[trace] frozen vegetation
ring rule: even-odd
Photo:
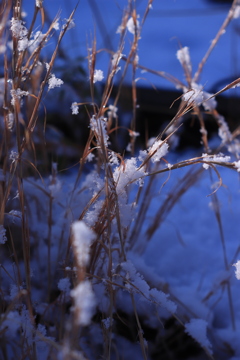
[[[83,65],[89,71],[84,80],[89,91],[87,101],[81,92],[69,91],[74,95],[69,104],[60,101],[58,107],[68,106],[69,114],[67,120],[80,121],[78,117],[83,112],[88,119],[88,131],[85,143],[75,147],[66,148],[62,139],[47,140],[47,116],[46,99],[66,85],[55,67],[65,34],[72,31],[77,18],[74,8],[67,19],[61,19],[59,14],[49,23],[46,16],[43,1],[35,1],[33,18],[24,18],[24,2],[14,0],[1,2],[0,52],[2,71],[0,86],[1,120],[0,149],[0,291],[0,359],[58,360],[85,359],[199,359],[236,360],[240,358],[240,308],[239,304],[240,280],[240,200],[239,183],[240,161],[240,128],[230,129],[227,121],[217,110],[218,95],[240,85],[240,78],[228,84],[216,94],[209,94],[198,80],[206,62],[231,21],[238,21],[240,16],[240,2],[234,0],[220,29],[216,29],[216,35],[194,74],[190,50],[187,46],[179,46],[175,60],[181,64],[185,78],[184,82],[161,70],[154,73],[170,81],[182,92],[176,114],[155,138],[147,139],[145,148],[136,147],[136,140],[139,135],[136,130],[137,88],[137,72],[141,69],[146,77],[150,70],[142,67],[138,52],[148,13],[154,10],[154,0],[145,0],[145,12],[139,13],[135,1],[125,1],[121,24],[115,30],[120,37],[114,52],[109,51],[109,68],[107,73],[95,66],[100,51],[94,37],[88,45],[88,56]],[[118,100],[125,76],[130,70],[132,74],[132,122],[125,128],[128,144],[122,153],[117,152],[111,142],[112,136],[123,127],[118,116]],[[176,149],[179,129],[189,113],[193,113],[200,125],[202,148],[178,153]],[[206,112],[218,125],[218,133],[210,142],[205,125]],[[75,155],[75,165],[71,161],[59,171],[58,156],[70,157],[72,151]],[[111,95],[113,84],[120,88],[114,100]],[[55,38],[56,46],[50,53]],[[49,146],[52,140],[54,149]]]

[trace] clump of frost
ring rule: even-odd
[[[214,97],[209,93],[205,91],[203,91],[203,86],[194,82],[191,83],[191,87],[190,89],[186,88],[184,89],[184,93],[183,97],[184,101],[186,101],[192,103],[197,106],[202,105],[206,111],[211,111],[215,109],[217,105],[217,103]]]
[[[99,81],[102,81],[104,78],[103,71],[101,70],[97,70],[97,68],[94,72],[93,81],[93,83],[95,83]]]
[[[74,249],[74,250],[78,266],[83,267],[87,265],[89,261],[89,251],[90,247],[96,236],[94,232],[82,221],[77,221],[72,224],[73,243]]]
[[[26,27],[23,25],[26,23],[21,20],[12,18],[10,22],[11,24],[10,30],[12,31],[12,35],[16,38],[18,39],[18,49],[20,52],[25,50],[28,46],[29,42],[27,36],[28,35],[28,31]]]
[[[240,280],[240,260],[239,260],[234,264],[232,265],[236,267],[235,275],[238,280]]]
[[[34,34],[31,34],[31,38],[32,36],[33,38],[29,40],[28,45],[28,49],[29,47],[30,52],[32,52],[37,48],[44,38],[45,35],[40,31],[38,31]]]
[[[188,102],[189,101],[193,104],[197,106],[201,105],[201,103],[206,111],[210,111],[216,108],[217,103],[213,95],[204,91],[203,90],[203,86],[198,84],[192,81],[190,89],[186,88],[185,87],[184,92],[183,99]],[[177,58],[184,69],[188,69],[187,70],[190,75],[192,71],[191,59],[190,57],[189,48],[188,47],[184,47],[180,49],[179,49],[176,54]]]
[[[14,284],[12,284],[10,288],[10,294],[9,299],[12,301],[19,296],[19,294],[23,289],[23,287],[21,286],[17,286]]]
[[[11,103],[14,106],[18,98],[19,101],[24,96],[28,96],[29,94],[29,92],[28,91],[24,91],[19,88],[15,89],[17,90],[14,89],[10,90],[11,98],[12,96]]]
[[[235,168],[237,169],[237,172],[240,172],[240,160],[237,161],[233,163]]]
[[[123,56],[123,54],[122,54],[118,52],[119,53],[116,53],[113,55],[111,63],[112,63],[112,68],[115,68],[116,73],[122,68],[119,66],[118,65],[120,61]]]
[[[113,165],[119,165],[119,160],[115,152],[111,151],[110,155],[109,156],[109,162]]]
[[[108,109],[109,107],[108,115],[114,118],[117,118],[117,113],[118,109],[117,107],[113,105],[109,105]]]
[[[219,115],[217,119],[219,126],[218,134],[221,139],[223,144],[231,141],[232,139],[232,135],[229,129],[228,125],[225,120],[223,116]]]
[[[226,156],[220,153],[221,154],[213,155],[209,155],[204,153],[202,154],[203,160],[203,161],[208,162],[228,162],[232,159],[231,158],[230,156]],[[207,170],[209,167],[209,165],[205,163],[203,164],[203,168]]]
[[[28,35],[28,31],[26,27],[24,26],[25,22],[22,22],[24,21],[18,19],[12,18],[10,21],[11,25],[10,30],[12,31],[12,35],[18,39],[22,39]]]
[[[105,146],[107,147],[109,137],[107,133],[107,119],[103,117],[97,118],[93,115],[90,121],[90,127],[92,131],[96,134],[97,140],[98,145],[101,145],[101,139],[102,139]]]
[[[69,30],[75,27],[75,24],[74,19],[71,19],[69,23],[69,19],[65,18],[64,20],[64,24],[62,25],[62,29],[63,31],[66,27],[68,23],[68,27],[67,30]]]
[[[132,158],[125,161],[125,165],[121,165],[114,170],[113,177],[116,184],[116,190],[119,195],[121,195],[125,194],[126,190],[126,186],[132,182],[138,183],[141,187],[143,185],[143,181],[142,179],[146,174],[143,169],[143,168],[138,169],[137,164],[137,159],[133,157]]]
[[[125,286],[126,289],[130,292],[141,292],[144,296],[148,296],[150,289],[149,285],[147,283],[144,279],[143,276],[138,273],[130,260],[127,261],[122,263],[121,264],[122,269],[126,272],[126,280],[131,282],[131,284],[127,282]],[[134,286],[130,285],[133,284]]]
[[[93,209],[87,212],[84,218],[84,220],[87,224],[89,226],[94,226],[94,224],[98,221],[100,212],[102,209],[104,201],[102,200],[97,200],[93,205]]]
[[[104,324],[105,329],[109,329],[111,325],[111,318],[109,317],[107,318],[102,320],[103,326]]]
[[[13,113],[8,113],[6,118],[7,122],[7,126],[8,130],[13,131],[14,123],[14,117]]]
[[[159,141],[155,141],[152,146],[148,149],[149,155],[153,154],[151,157],[151,161],[154,163],[160,161],[161,158],[166,155],[168,151],[168,147],[169,147],[167,143],[161,140],[157,140]]]
[[[126,25],[128,31],[134,35],[136,32],[137,34],[137,32],[139,28],[139,22],[137,19],[135,23],[133,17],[132,17],[130,18],[129,19]]]
[[[189,323],[185,324],[185,331],[194,339],[204,348],[211,354],[212,354],[212,346],[208,339],[206,334],[207,330],[207,325],[208,325],[206,321],[202,319],[191,319]]]
[[[147,158],[148,154],[146,150],[140,150],[139,152],[139,156],[138,157],[139,161],[143,162],[146,158]]]
[[[140,134],[139,132],[131,131],[129,133],[130,137],[135,138],[141,135]]]
[[[59,78],[56,78],[55,74],[51,74],[51,75],[48,81],[49,87],[48,85],[48,90],[52,89],[56,87],[60,87],[64,82]]]
[[[83,281],[78,284],[70,293],[71,296],[74,300],[74,306],[72,310],[74,311],[76,318],[76,323],[81,326],[86,326],[90,324],[94,309],[96,305],[96,302],[95,295],[92,289],[91,285],[89,281]]]
[[[159,304],[166,309],[171,313],[175,313],[177,309],[177,305],[172,301],[168,299],[169,295],[164,293],[165,292],[160,291],[155,288],[154,288],[150,290],[150,294],[151,298]]]
[[[18,153],[12,150],[11,151],[9,156],[9,160],[13,163],[18,160]]]
[[[176,313],[177,307],[175,303],[168,299],[169,295],[168,295],[161,291],[155,288],[150,289],[149,285],[147,283],[144,279],[143,276],[138,273],[130,260],[121,263],[121,267],[126,273],[125,277],[127,281],[125,288],[131,293],[139,293],[144,296],[141,299],[141,300],[154,303],[163,307],[171,313]]]
[[[29,42],[27,38],[26,37],[24,38],[19,40],[18,43],[18,49],[20,52],[26,50],[28,48]]]
[[[238,159],[240,156],[240,143],[238,139],[234,139],[231,143],[231,144],[228,145],[227,150],[231,153],[235,154],[235,155]]]
[[[89,153],[86,158],[86,159],[88,162],[92,162],[95,157],[95,155],[91,152],[89,152]]]
[[[73,102],[71,106],[72,113],[73,115],[77,115],[79,112],[79,108],[77,102]]]
[[[15,338],[18,330],[21,323],[21,317],[17,311],[9,311],[5,317],[3,313],[1,316],[0,331],[3,332],[4,332],[5,336],[6,336],[11,339]]]
[[[233,15],[233,19],[236,19],[240,17],[240,5],[237,5],[234,10]]]

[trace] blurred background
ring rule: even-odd
[[[176,58],[176,53],[180,46],[189,46],[194,72],[224,20],[231,5],[232,1],[211,0],[176,0],[160,1],[153,1],[152,8],[143,27],[141,40],[139,44],[139,63],[151,69],[168,72],[180,80],[184,80],[182,69]],[[97,41],[97,49],[108,49],[116,52],[119,41],[119,36],[116,32],[121,22],[123,11],[127,4],[127,0],[80,0],[79,4],[74,17],[76,27],[69,31],[63,42],[64,53],[72,59],[87,56],[87,50],[95,34]],[[208,91],[216,91],[231,78],[239,77],[240,69],[240,46],[239,42],[240,24],[240,18],[232,22],[214,50],[203,71],[201,81]],[[46,13],[47,19],[51,20],[59,11],[62,19],[67,18],[76,4],[77,0],[48,0],[43,2]],[[150,82],[159,87],[173,88],[172,84],[167,81],[156,76],[143,74],[145,79],[140,80],[142,86],[150,86]],[[98,55],[97,65],[106,75],[110,56],[103,52]],[[141,22],[148,1],[144,0],[136,0],[137,13]],[[29,16],[33,11],[33,2],[23,1],[24,8]],[[126,47],[132,39],[132,35],[129,33],[125,43]],[[144,77],[139,71],[139,76]]]
[[[128,0],[80,0],[74,16],[75,27],[67,31],[60,48],[58,60],[55,65],[54,71],[64,82],[64,86],[49,92],[46,101],[48,112],[48,123],[64,133],[64,138],[69,138],[71,142],[80,142],[84,145],[88,130],[89,119],[84,109],[75,117],[71,115],[70,107],[72,102],[80,102],[89,101],[89,78],[87,57],[88,49],[92,47],[92,40],[96,37],[96,46],[99,51],[95,68],[103,71],[105,77],[102,82],[96,84],[95,100],[99,105],[111,58],[111,54],[105,50],[117,51],[120,37],[117,30],[121,22],[123,11],[127,6]],[[181,81],[185,82],[183,70],[176,56],[177,51],[180,47],[189,46],[193,73],[197,70],[198,66],[216,35],[229,11],[232,1],[208,0],[170,0],[166,1],[154,0],[143,27],[138,52],[140,65],[155,71],[163,71],[172,75]],[[172,104],[181,94],[174,84],[159,76],[138,69],[136,73],[138,106],[137,111],[137,129],[142,135],[138,138],[139,146],[146,146],[146,139],[157,135],[163,126],[171,120],[176,113],[179,103]],[[220,39],[203,69],[199,82],[203,85],[205,90],[211,93],[216,92],[240,76],[240,18],[232,21],[226,32]],[[218,98],[218,110],[227,120],[232,131],[238,125],[240,116],[239,87],[228,91]],[[63,24],[77,4],[77,0],[44,0],[46,27],[58,13]],[[118,102],[120,125],[129,126],[132,118],[132,94],[131,89],[132,73],[130,68],[124,82],[124,90]],[[198,121],[193,121],[192,117],[188,116],[181,131],[180,148],[188,146],[200,146],[201,137]],[[140,22],[142,20],[148,1],[144,0],[136,0],[136,7]],[[22,5],[27,14],[26,22],[30,21],[34,8],[33,3],[25,0]],[[46,59],[49,59],[56,43],[59,32],[55,36],[45,48]],[[120,153],[125,148],[129,140],[127,136],[124,142],[120,132],[121,142],[116,140],[113,148]],[[209,136],[217,131],[218,127],[211,119],[206,119]],[[125,48],[122,52],[127,55],[133,38],[132,34],[128,32],[125,41]],[[120,70],[114,81],[113,96],[116,91],[122,73]],[[115,102],[113,97],[109,103]],[[51,131],[49,137],[53,136]]]

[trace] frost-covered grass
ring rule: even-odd
[[[89,118],[89,133],[73,172],[58,172],[58,164],[53,160],[49,171],[48,141],[45,137],[46,119],[40,117],[45,98],[64,83],[53,71],[63,36],[74,26],[74,9],[67,20],[61,20],[58,14],[46,30],[43,2],[36,0],[34,15],[29,25],[24,22],[21,2],[3,1],[1,5],[1,61],[4,76],[1,80],[0,206],[0,271],[1,308],[0,327],[1,359],[140,359],[180,359],[179,351],[185,354],[185,358],[195,355],[188,351],[188,343],[194,344],[201,359],[238,359],[240,355],[239,263],[240,253],[238,234],[234,233],[239,221],[238,174],[240,170],[239,128],[231,132],[226,121],[216,109],[218,94],[240,84],[240,78],[233,81],[216,94],[208,94],[199,82],[200,75],[209,56],[230,22],[240,15],[240,5],[235,1],[195,73],[192,72],[190,50],[184,46],[178,50],[177,57],[183,68],[185,83],[162,71],[155,71],[156,76],[164,76],[183,92],[176,115],[155,139],[148,139],[145,149],[136,150],[137,68],[149,72],[139,64],[138,48],[144,23],[154,1],[148,0],[144,14],[139,14],[134,1],[126,2],[121,24],[116,30],[119,34],[119,42],[114,53],[110,51],[109,72],[105,74],[94,66],[99,53],[94,38],[88,49],[88,66],[89,100],[82,102],[82,93],[77,94],[69,106],[69,116],[75,116],[84,111]],[[123,153],[115,153],[109,139],[123,127],[118,116],[118,101],[125,75],[131,68],[132,74],[132,98],[133,108],[131,126],[125,130],[130,141]],[[174,152],[179,129],[186,114],[191,112],[199,119],[202,137],[202,150],[182,159]],[[218,138],[210,144],[204,121],[207,112],[219,126]],[[42,51],[56,33],[58,37],[55,49],[48,59],[43,58]],[[233,199],[231,208],[222,194],[226,188],[224,176],[231,180],[229,190]],[[119,91],[113,102],[111,94],[116,73],[120,74]],[[100,99],[95,94],[98,81],[106,83]],[[210,210],[205,202],[207,194],[210,200]],[[55,147],[64,148],[60,140]],[[181,223],[181,228],[176,225],[178,218]],[[36,26],[39,20],[42,27]]]

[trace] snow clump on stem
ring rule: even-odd
[[[95,233],[82,221],[77,221],[72,224],[73,243],[74,249],[74,250],[78,266],[83,267],[87,265],[89,261],[89,250],[91,245],[95,238]]]

